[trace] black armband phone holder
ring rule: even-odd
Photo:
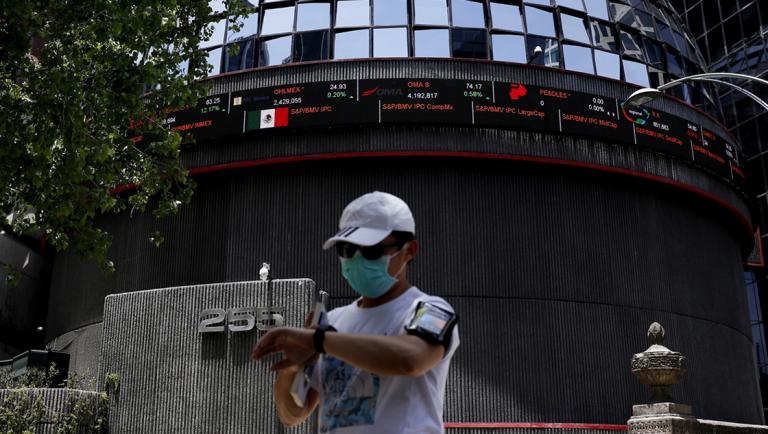
[[[447,350],[450,345],[453,328],[454,328],[458,321],[458,315],[438,306],[427,302],[423,301],[418,304],[413,318],[405,328],[407,333],[421,338],[428,342],[443,345]]]

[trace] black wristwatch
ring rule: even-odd
[[[315,330],[313,337],[313,345],[316,352],[323,354],[325,353],[324,344],[325,336],[326,332],[336,332],[337,330],[332,326],[328,324],[323,324],[318,326]]]

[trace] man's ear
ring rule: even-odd
[[[408,255],[407,261],[409,262],[413,260],[417,255],[419,251],[419,245],[418,240],[414,239],[409,242],[406,250],[406,254]]]

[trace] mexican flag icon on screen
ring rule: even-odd
[[[283,127],[288,125],[288,108],[284,107],[282,108],[278,108],[262,110],[252,111],[247,112],[246,126],[245,131],[277,127]]]

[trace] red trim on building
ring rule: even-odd
[[[485,422],[446,422],[444,426],[447,429],[457,428],[455,429],[468,428],[493,429],[515,428],[520,429],[586,429],[612,431],[628,431],[628,425],[600,424],[564,423],[538,423],[516,422],[511,423]]]

